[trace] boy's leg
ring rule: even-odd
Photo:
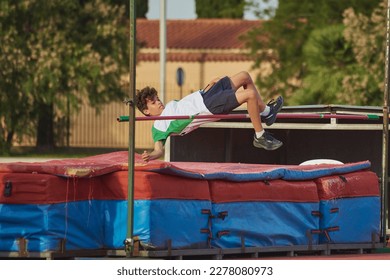
[[[248,73],[243,71],[236,74],[230,77],[232,87],[236,92],[236,97],[239,104],[247,103],[247,108],[252,124],[254,128],[255,132],[261,132],[263,129],[261,122],[260,113],[264,110],[266,105],[262,100],[258,91],[254,84],[252,79]],[[242,87],[244,89],[239,89]]]
[[[239,104],[247,103],[247,110],[256,134],[255,135],[253,143],[255,147],[262,148],[269,150],[274,150],[280,147],[283,143],[264,131],[261,121],[260,112],[264,111],[266,106],[261,97],[249,74],[246,72],[241,72],[229,78],[232,84],[232,88],[236,90],[236,97]],[[244,89],[238,89],[242,87]]]
[[[236,91],[240,88],[243,87],[244,90],[250,90],[256,93],[257,102],[259,107],[260,112],[264,111],[264,110],[266,106],[261,97],[251,77],[248,72],[242,71],[230,77],[232,85],[232,86]]]
[[[261,116],[261,122],[267,124],[267,126],[271,126],[275,122],[278,112],[282,109],[283,105],[283,99],[280,95],[276,100],[272,100],[267,104],[264,103],[259,93],[250,76],[247,72],[240,72],[232,77],[230,77],[232,86],[235,90],[239,89],[240,87],[251,90],[256,93],[256,96]],[[242,96],[242,98],[237,97],[240,104],[247,102],[245,96]],[[241,95],[242,91],[238,91],[236,95]]]
[[[253,143],[255,147],[263,148],[267,150],[273,150],[278,148],[283,144],[278,140],[273,138],[269,133],[265,132],[262,126],[260,112],[263,112],[266,107],[257,89],[254,84],[252,79],[248,73],[244,71],[230,77],[225,77],[221,79],[214,79],[202,91],[202,95],[206,106],[212,114],[217,114],[228,113],[235,108],[244,103],[247,103],[247,109],[253,126],[256,133],[255,138]]]

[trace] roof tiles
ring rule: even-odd
[[[256,20],[219,19],[198,19],[194,20],[167,20],[167,48],[176,49],[240,49],[245,47],[244,42],[239,38],[253,28],[261,26],[262,21]],[[159,20],[137,19],[137,40],[146,48],[159,48]]]

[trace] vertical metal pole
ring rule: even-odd
[[[166,40],[167,42],[166,35],[166,0],[160,0],[160,36],[159,34],[160,42],[160,89],[159,96],[161,100],[165,103],[166,83],[166,44],[167,46]]]
[[[135,0],[130,0],[130,45],[129,68],[129,106],[129,136],[128,159],[128,208],[127,215],[128,213],[127,224],[127,234],[125,242],[126,257],[131,257],[132,255],[134,242],[133,237],[133,228],[134,192],[134,153],[135,151],[134,146],[135,138],[135,91],[136,69],[136,15]]]
[[[69,148],[70,146],[70,101],[69,94],[67,94],[66,103],[66,147]]]
[[[166,12],[167,8],[166,4],[166,0],[160,0],[160,33],[159,37],[160,41],[159,48],[160,46],[160,89],[159,96],[163,103],[167,102],[166,101],[166,64],[166,52],[167,42],[166,19]],[[165,145],[165,151],[164,158],[166,161],[170,161],[170,140],[169,137]]]
[[[385,71],[385,87],[384,91],[383,114],[383,139],[382,152],[382,176],[381,180],[382,184],[382,235],[383,241],[385,241],[386,233],[388,222],[387,223],[388,199],[388,142],[389,130],[388,132],[389,124],[389,106],[388,108],[389,100],[389,72],[390,38],[390,0],[387,0],[387,16],[386,39],[386,48]]]

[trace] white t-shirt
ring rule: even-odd
[[[180,119],[178,120],[159,120],[155,121],[152,130],[152,135],[154,142],[161,141],[165,142],[167,138],[171,135],[184,135],[192,131],[200,126],[201,124],[213,121],[216,121],[216,119]],[[213,114],[208,110],[203,101],[200,91],[197,91],[184,97],[183,99],[179,100],[172,101],[166,104],[165,108],[160,116],[184,116],[207,115]]]

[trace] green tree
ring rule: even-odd
[[[383,28],[386,24],[385,12],[386,6],[385,0],[368,16],[356,12],[351,8],[344,11],[344,25],[334,25],[312,31],[303,49],[303,56],[307,66],[307,72],[302,81],[302,85],[290,100],[292,104],[304,104],[335,103],[361,105],[380,105],[383,100],[384,65],[385,43]]]
[[[356,62],[354,71],[346,75],[343,80],[343,95],[339,97],[352,104],[375,105],[381,105],[383,102],[383,97],[385,73],[386,34],[385,30],[387,20],[386,16],[387,4],[387,0],[382,0],[375,10],[369,15],[362,14],[351,8],[344,11],[344,20],[343,22],[345,26],[344,35],[345,40],[351,45]]]
[[[149,6],[148,3],[150,1],[146,0],[137,0],[135,1],[136,9],[136,17],[139,18],[146,18],[146,15],[148,11]],[[125,0],[127,3],[130,1],[126,0]]]
[[[369,14],[381,0],[347,0],[343,1],[333,0],[320,0],[316,1],[308,0],[297,1],[293,0],[279,0],[279,4],[274,16],[271,20],[264,22],[261,27],[248,34],[246,38],[248,47],[251,49],[251,54],[255,62],[254,67],[260,68],[264,64],[270,65],[271,69],[271,74],[267,75],[260,75],[257,80],[258,84],[263,90],[265,94],[271,96],[277,94],[281,94],[285,96],[288,105],[289,100],[302,85],[302,80],[308,72],[308,64],[304,56],[303,49],[312,31],[333,25],[337,25],[342,23],[344,10],[352,6],[358,12]]]
[[[303,58],[306,64],[306,72],[302,80],[302,84],[294,93],[290,100],[290,105],[323,104],[327,104],[338,103],[338,98],[343,92],[342,82],[345,76],[351,73],[355,70],[355,65],[356,61],[353,54],[352,47],[345,40],[343,34],[344,26],[340,24],[313,30],[303,48]]]
[[[27,133],[37,135],[37,146],[52,148],[54,144],[54,128],[58,119],[64,115],[68,106],[76,110],[85,98],[96,108],[101,104],[124,97],[121,79],[127,72],[128,54],[125,9],[124,5],[111,5],[109,0],[54,0],[50,1],[30,0],[1,1],[0,18],[0,33],[2,40],[0,47],[0,104],[0,147],[2,152],[9,150],[15,136],[19,137]]]
[[[136,18],[145,18],[149,8],[149,1],[147,0],[135,0],[136,12]],[[113,5],[119,5],[124,6],[126,7],[125,12],[125,17],[128,18],[129,18],[129,14],[130,10],[129,9],[129,5],[130,1],[128,0],[110,0],[109,3]]]
[[[196,0],[196,13],[198,18],[231,18],[242,19],[244,14],[244,10],[247,4],[245,0],[211,0],[213,1],[207,0]]]

